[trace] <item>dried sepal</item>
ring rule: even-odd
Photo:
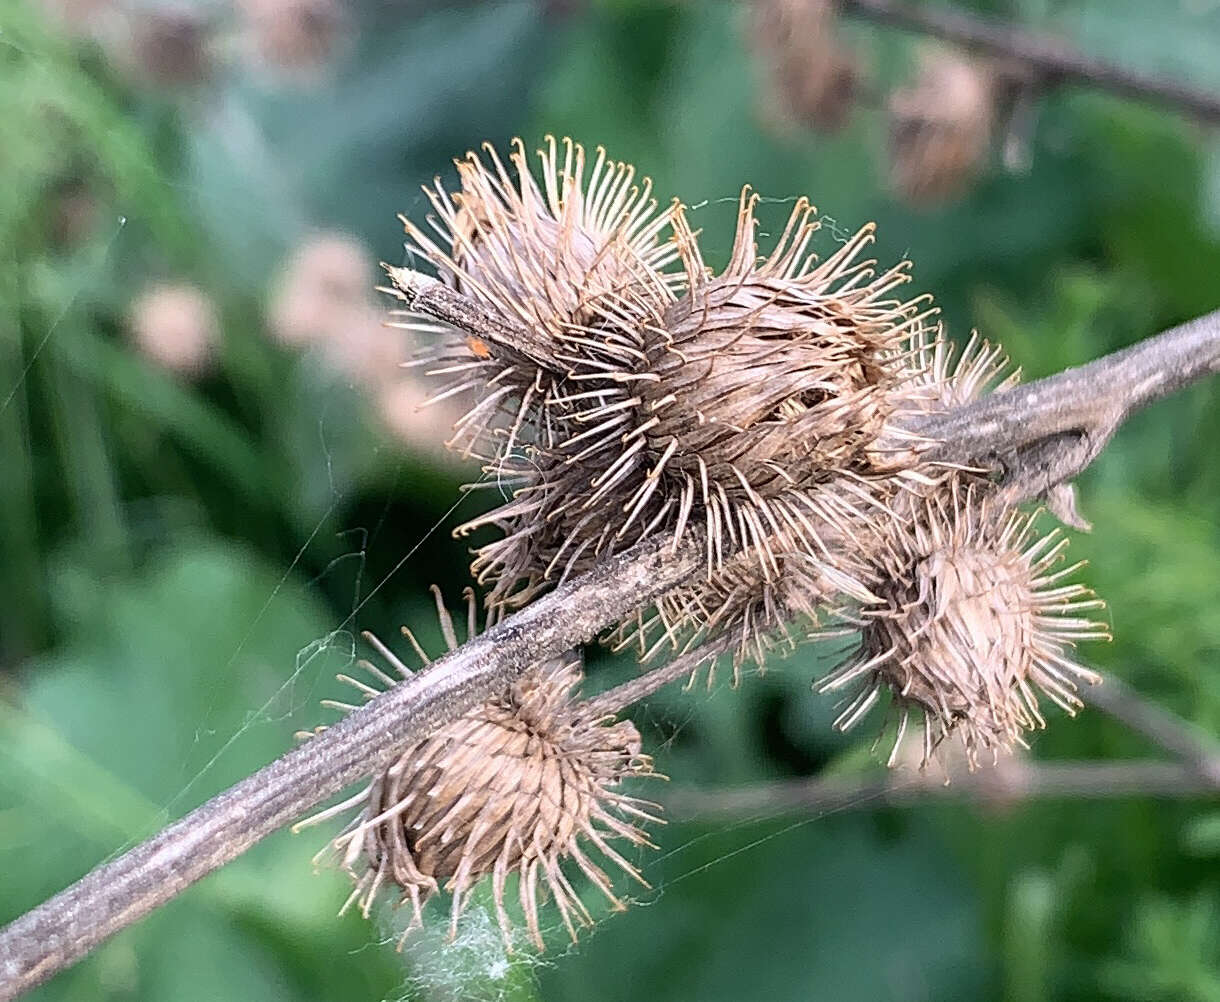
[[[935,204],[962,194],[978,174],[989,153],[996,119],[998,75],[986,64],[951,48],[934,48],[922,52],[919,76],[911,86],[894,92],[888,102],[889,126],[890,185],[900,196],[915,204]]]
[[[658,821],[656,805],[619,792],[624,779],[654,774],[634,724],[584,710],[575,693],[583,677],[579,655],[573,654],[540,663],[517,679],[502,698],[488,702],[453,720],[403,753],[359,794],[301,824],[312,824],[357,806],[358,814],[318,857],[335,856],[356,884],[344,908],[357,905],[367,917],[382,889],[393,886],[413,911],[407,932],[421,924],[423,905],[441,889],[451,895],[450,930],[451,937],[476,885],[490,876],[495,911],[507,946],[512,947],[513,927],[507,904],[509,875],[517,874],[517,897],[530,939],[540,949],[545,948],[538,909],[549,894],[571,938],[594,920],[564,869],[574,869],[605,895],[614,909],[625,908],[606,869],[587,851],[593,846],[607,863],[646,887],[643,877],[612,843],[649,846],[642,824]],[[374,664],[362,662],[372,684],[340,675],[369,699],[398,680]],[[437,593],[442,630],[451,651],[458,646],[457,634]],[[399,676],[406,677],[410,670],[381,643],[368,638]],[[477,632],[474,593],[467,591],[469,636]],[[424,662],[428,658],[406,628],[403,632]]]
[[[1024,732],[1044,726],[1038,693],[1071,713],[1082,705],[1076,693],[1079,682],[1094,683],[1099,677],[1073,659],[1073,649],[1079,640],[1109,638],[1106,626],[1083,615],[1105,607],[1085,586],[1069,581],[1081,564],[1059,568],[1067,542],[1058,529],[1044,536],[1035,532],[1035,517],[999,503],[988,483],[958,476],[928,499],[913,499],[909,522],[894,522],[887,548],[876,553],[880,605],[860,610],[861,640],[857,654],[818,685],[823,691],[854,690],[836,724],[848,730],[888,695],[897,728],[891,760],[897,755],[912,721],[922,718],[924,759],[950,735],[959,735],[969,761],[977,765],[981,754],[1024,744]]]

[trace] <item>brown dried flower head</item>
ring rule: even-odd
[[[808,513],[823,548],[817,555],[778,543],[775,573],[767,574],[748,551],[734,556],[703,579],[685,584],[659,599],[654,610],[621,625],[612,638],[617,648],[635,645],[643,662],[667,646],[684,652],[724,636],[732,638],[735,683],[745,660],[753,660],[761,672],[771,650],[793,650],[797,644],[852,632],[841,622],[852,608],[874,606],[884,601],[872,591],[877,582],[877,568],[869,564],[869,554],[887,543],[888,521],[912,504],[907,494],[928,497],[954,472],[922,462],[918,441],[899,440],[904,448],[881,448],[870,452],[870,462],[879,469],[891,470],[902,479],[851,484],[855,493],[845,493],[841,477],[805,493],[818,501],[819,516]],[[1001,350],[974,335],[959,355],[938,324],[914,327],[901,358],[903,376],[894,395],[895,417],[963,405],[990,389],[1001,390],[1016,383],[1019,372],[999,380],[1008,363]]]
[[[166,283],[155,285],[144,291],[131,306],[129,320],[130,335],[141,353],[157,365],[171,372],[190,377],[202,375],[210,366],[219,341],[219,324],[214,303],[204,291],[191,284]]]
[[[436,338],[436,325],[404,312],[401,326],[433,337],[420,363],[447,381],[436,399],[475,388],[483,398],[455,430],[454,446],[492,461],[512,448],[517,432],[570,369],[581,340],[607,328],[632,327],[656,313],[674,297],[663,269],[678,256],[675,247],[658,239],[674,210],[658,211],[648,177],[637,181],[634,166],[608,159],[599,147],[590,168],[583,147],[566,138],[561,145],[548,136],[546,147],[538,152],[541,170],[535,178],[520,140],[514,140],[508,159],[516,174],[515,182],[490,144],[484,146],[486,162],[473,152],[456,162],[461,188],[450,194],[440,180],[424,190],[436,213],[427,219],[433,235],[404,217],[408,253],[418,255],[435,267],[441,280],[509,322],[533,333],[530,352],[466,335]],[[514,416],[508,440],[484,449],[485,435],[506,412]]]
[[[490,876],[495,909],[506,944],[511,948],[513,926],[507,904],[509,875],[517,874],[517,897],[531,941],[541,950],[544,946],[538,908],[549,894],[571,938],[594,920],[564,869],[573,865],[620,910],[625,905],[614,891],[610,875],[587,852],[591,845],[612,865],[647,887],[640,873],[612,844],[651,845],[639,824],[656,821],[656,806],[619,792],[623,779],[652,774],[651,760],[641,752],[639,735],[633,724],[583,710],[575,692],[583,677],[578,655],[570,655],[541,663],[516,680],[504,697],[485,704],[448,723],[405,752],[357,796],[308,820],[313,823],[359,805],[359,814],[322,854],[336,854],[357,885],[344,908],[356,903],[367,916],[381,888],[392,884],[414,911],[407,932],[422,923],[422,907],[441,888],[451,895],[451,937],[477,883]],[[437,593],[442,628],[450,649],[457,648],[456,630]],[[385,646],[369,638],[385,660],[404,677],[411,673]],[[380,687],[396,684],[391,676],[366,661],[363,665]],[[474,594],[468,591],[468,631],[477,632]],[[379,688],[341,676],[370,699]],[[403,632],[426,664],[428,659],[405,627]]]
[[[847,124],[859,88],[861,73],[856,57],[840,43],[836,29],[836,3],[832,0],[755,0],[751,5],[750,33],[752,46],[766,78],[769,92],[767,118],[776,117],[826,132],[836,132]]]
[[[890,183],[895,192],[912,203],[926,205],[942,202],[959,196],[970,186],[987,159],[996,117],[997,75],[986,65],[956,50],[940,48],[924,51],[919,75],[913,86],[893,92],[889,101]]]
[[[309,237],[287,258],[274,284],[267,308],[267,323],[273,338],[289,346],[314,349],[330,368],[379,393],[387,391],[403,380],[399,366],[406,348],[404,334],[387,326],[382,312],[374,301],[370,282],[375,262],[367,247],[347,234],[322,232]]]
[[[126,30],[122,39],[107,33],[108,48],[116,63],[147,86],[178,89],[198,87],[211,81],[216,68],[213,50],[214,18],[207,12],[194,5],[171,4],[130,14],[124,26]]]
[[[348,11],[336,0],[239,0],[238,5],[245,17],[243,40],[255,65],[303,83],[315,81],[323,75],[349,36]]]
[[[275,284],[268,308],[268,321],[272,334],[284,344],[301,345],[325,342],[342,338],[353,317],[368,305],[371,296],[370,283],[374,268],[374,260],[366,247],[359,241],[342,233],[319,233],[304,241],[285,262]]]
[[[1085,586],[1067,581],[1081,564],[1057,569],[1067,542],[1056,530],[1042,537],[1034,531],[1035,518],[1003,505],[985,482],[970,484],[963,475],[928,499],[914,503],[911,521],[904,527],[895,519],[889,547],[878,552],[878,590],[884,604],[861,611],[862,637],[858,655],[819,684],[822,691],[858,686],[836,725],[848,730],[888,693],[897,725],[892,762],[914,717],[922,716],[924,760],[947,736],[959,734],[969,762],[976,765],[981,753],[1024,744],[1023,732],[1044,726],[1038,692],[1071,713],[1082,704],[1076,694],[1078,682],[1096,683],[1098,676],[1073,660],[1072,651],[1079,640],[1108,638],[1107,627],[1080,614],[1104,607]]]

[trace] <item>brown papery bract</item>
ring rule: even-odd
[[[750,6],[750,42],[767,85],[767,118],[781,120],[827,132],[836,132],[847,124],[859,89],[861,73],[856,56],[842,45],[838,37],[836,3],[832,0],[753,0]]]

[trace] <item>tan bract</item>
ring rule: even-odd
[[[451,895],[451,936],[475,886],[490,877],[495,910],[507,946],[513,947],[513,923],[507,905],[509,877],[516,874],[517,898],[530,937],[539,950],[545,948],[538,910],[549,895],[571,937],[594,920],[564,870],[568,864],[602,892],[616,910],[624,907],[606,870],[588,854],[591,846],[609,863],[646,887],[638,870],[611,844],[616,840],[632,845],[650,845],[639,824],[656,820],[655,805],[618,792],[624,778],[652,774],[651,760],[643,754],[635,725],[583,712],[575,693],[583,677],[578,656],[572,655],[542,663],[515,680],[506,695],[456,718],[402,754],[356,797],[305,822],[312,823],[359,805],[359,813],[321,855],[336,855],[357,885],[344,909],[356,903],[367,917],[382,888],[396,886],[401,903],[409,902],[413,913],[407,931],[420,925],[425,901],[442,889]],[[368,698],[395,681],[375,665],[364,663],[376,686],[342,676]],[[437,597],[443,630],[451,650],[458,646],[453,624]],[[410,673],[400,660],[374,641],[381,653],[402,676]],[[476,631],[474,598],[469,594],[469,633]],[[426,661],[412,635],[407,638]]]

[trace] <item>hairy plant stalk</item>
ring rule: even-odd
[[[1138,72],[1089,56],[1053,36],[1026,31],[1001,22],[985,20],[957,8],[896,0],[840,0],[840,9],[847,15],[942,39],[973,51],[1022,64],[1034,74],[1037,83],[1043,86],[1073,84],[1089,86],[1129,98],[1156,103],[1186,112],[1204,122],[1220,122],[1220,95],[1185,84]]]
[[[221,794],[114,861],[105,864],[0,931],[0,1000],[12,999],[74,963],[107,938],[138,920],[273,832],[298,819],[345,786],[377,770],[446,721],[500,692],[530,665],[582,642],[705,569],[700,545],[694,540],[675,548],[667,535],[608,559],[435,663],[434,667],[380,695],[325,732]],[[988,467],[998,464],[1017,498],[1045,493],[1083,470],[1130,412],[1220,369],[1220,310],[1100,360],[923,421],[915,431],[936,443],[934,455],[949,461]],[[483,329],[478,310],[466,310],[463,298],[430,281],[420,281],[412,309],[447,308],[445,316],[477,337],[513,337],[512,331]],[[706,649],[689,664],[663,669],[652,679],[657,685],[683,675],[710,656]],[[1183,783],[1165,775],[1158,780],[1162,789],[1181,788]],[[643,683],[626,694],[640,699],[651,687]],[[1192,790],[1202,781],[1195,769]]]

